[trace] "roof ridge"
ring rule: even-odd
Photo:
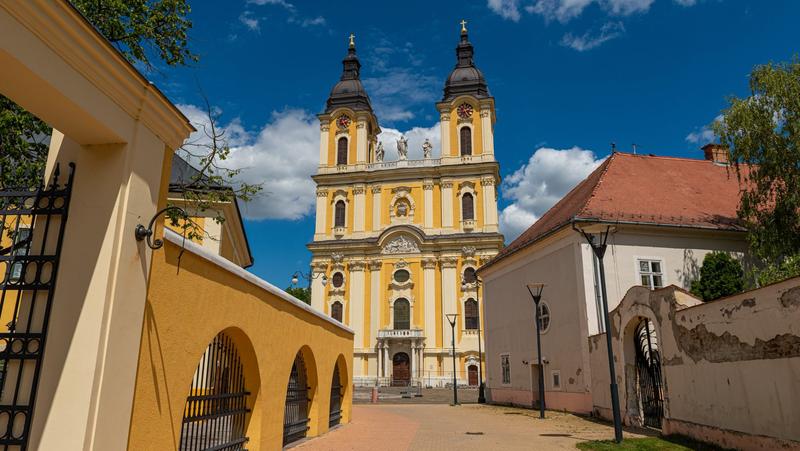
[[[573,218],[577,217],[583,214],[587,209],[590,202],[594,198],[599,186],[603,181],[604,176],[606,175],[613,159],[615,159],[618,154],[617,152],[613,152],[601,165],[597,170],[602,170],[591,192],[587,198],[583,205],[575,214]],[[592,175],[590,174],[586,180]]]

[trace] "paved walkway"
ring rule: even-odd
[[[536,412],[530,410],[484,405],[465,405],[454,407],[446,405],[398,405],[354,405],[352,422],[337,428],[323,436],[311,439],[295,448],[300,451],[331,450],[371,451],[376,450],[394,451],[417,450],[520,450],[543,449],[575,449],[575,444],[581,441],[613,438],[613,427],[572,415],[548,411],[548,419],[539,420]],[[627,438],[641,435],[626,433]]]

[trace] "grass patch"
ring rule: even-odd
[[[578,449],[595,451],[616,450],[625,450],[648,451],[652,450],[663,451],[683,451],[687,450],[704,451],[721,451],[724,449],[713,445],[693,440],[686,437],[674,436],[640,438],[624,439],[622,443],[618,444],[611,440],[600,440],[583,442],[576,445]]]

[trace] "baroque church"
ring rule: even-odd
[[[361,384],[441,386],[453,380],[452,347],[454,340],[458,384],[478,385],[479,349],[483,319],[483,292],[474,270],[497,254],[504,244],[498,229],[497,187],[500,170],[494,156],[493,132],[496,108],[483,75],[474,63],[472,46],[463,22],[455,66],[445,83],[442,100],[435,105],[441,117],[441,146],[439,159],[433,157],[429,143],[425,143],[423,160],[407,160],[407,141],[401,137],[397,143],[397,159],[390,161],[378,138],[381,130],[367,93],[359,78],[360,65],[352,35],[339,82],[333,87],[324,112],[320,114],[320,158],[317,174],[312,177],[317,185],[315,238],[308,246],[312,253],[312,306],[354,330],[354,382]],[[454,331],[447,317],[457,313]]]

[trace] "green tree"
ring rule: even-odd
[[[169,66],[183,65],[196,61],[198,57],[189,50],[187,39],[188,30],[193,26],[188,16],[190,8],[186,0],[72,0],[73,4],[101,34],[113,44],[130,62],[141,64],[148,68],[152,67],[152,54]],[[4,96],[0,95],[0,189],[35,186],[40,183],[46,159],[51,127]]]
[[[770,264],[758,272],[758,281],[760,286],[764,286],[773,283],[779,282],[788,278],[800,276],[800,254],[798,254],[785,259],[779,264]]]
[[[311,295],[310,288],[305,288],[294,286],[289,287],[284,290],[289,294],[302,301],[310,305],[311,301]]]
[[[729,107],[723,111],[722,117],[712,125],[722,144],[728,146],[732,162],[743,188],[738,214],[747,226],[749,243],[753,255],[762,261],[765,266],[780,267],[784,261],[800,253],[800,59],[796,56],[791,62],[773,63],[757,66],[750,75],[750,96],[744,98],[730,97]]]
[[[691,282],[691,292],[705,301],[709,301],[741,292],[744,287],[744,272],[741,264],[735,259],[728,254],[723,252],[711,252],[704,257],[702,265],[700,269],[700,279]]]

